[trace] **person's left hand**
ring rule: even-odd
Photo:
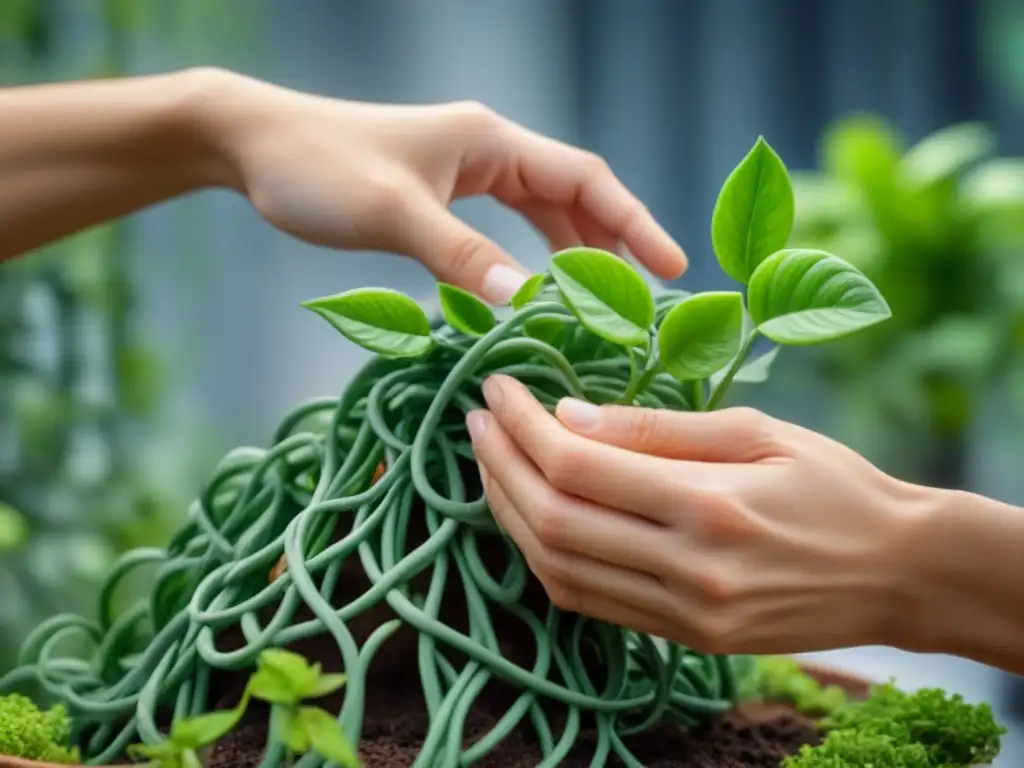
[[[910,621],[906,550],[927,510],[921,490],[888,476],[850,450],[821,435],[749,409],[733,408],[707,413],[683,413],[612,406],[597,407],[566,398],[552,417],[521,383],[501,375],[486,381],[484,391],[489,410],[470,413],[468,422],[488,501],[499,524],[515,541],[557,606],[714,653],[788,653],[877,643],[900,646],[900,621]]]

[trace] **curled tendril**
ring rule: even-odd
[[[430,723],[416,767],[470,766],[521,724],[533,727],[547,766],[556,765],[575,746],[584,713],[591,713],[598,735],[591,765],[603,766],[613,753],[630,766],[639,766],[623,739],[668,719],[686,727],[733,706],[733,670],[730,658],[708,656],[637,633],[560,611],[545,599],[526,598],[530,575],[519,552],[497,532],[483,495],[471,498],[472,454],[464,425],[465,413],[478,406],[483,376],[499,371],[518,377],[549,408],[567,393],[603,402],[620,397],[630,384],[629,358],[579,327],[560,305],[529,304],[475,342],[438,327],[436,349],[416,362],[373,359],[357,374],[342,396],[304,403],[284,418],[268,450],[240,449],[227,453],[167,548],[129,551],[112,568],[100,595],[96,622],[72,615],[56,616],[40,626],[24,644],[17,668],[0,681],[0,691],[38,684],[68,707],[76,741],[90,765],[116,761],[131,743],[159,741],[161,713],[190,718],[217,705],[210,681],[218,674],[252,668],[262,648],[288,646],[313,637],[329,638],[348,677],[339,717],[351,741],[358,743],[367,696],[367,673],[402,626],[416,632],[413,674],[418,673]],[[464,747],[463,724],[482,690],[495,678],[514,684],[519,695],[489,733]],[[561,315],[571,330],[558,348],[521,334],[529,317]],[[686,408],[672,380],[655,377],[637,402],[660,408]],[[154,570],[148,597],[119,612],[116,598],[120,584],[138,579],[142,567]],[[520,627],[531,662],[513,662],[501,642],[510,621]],[[458,594],[459,622],[442,617],[442,597]],[[366,589],[341,601],[336,595],[357,574]],[[284,748],[270,736],[263,765],[275,765]],[[58,651],[69,638],[93,649],[83,657]],[[325,762],[311,752],[298,761],[300,768],[319,768]],[[356,630],[357,621],[383,609],[388,617]],[[556,729],[549,718],[552,702],[565,712]],[[505,560],[496,573],[493,558],[496,540]],[[424,530],[418,541],[409,533],[418,523]],[[221,640],[234,632],[234,648]]]

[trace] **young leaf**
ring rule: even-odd
[[[182,748],[196,749],[210,745],[216,742],[236,726],[244,714],[244,710],[240,707],[236,709],[213,712],[191,718],[173,721],[170,737],[173,742]]]
[[[678,303],[666,316],[659,328],[658,337],[661,363],[668,372],[679,381],[688,381],[706,378],[719,370],[736,356],[740,348],[743,317],[743,298],[739,292],[707,292],[696,294]]]
[[[521,308],[530,301],[537,296],[540,291],[549,278],[548,274],[535,274],[528,279],[516,292],[511,299],[511,306],[517,310]]]
[[[524,324],[524,333],[531,338],[537,339],[557,348],[564,342],[573,322],[570,318],[551,317],[535,317],[527,320]]]
[[[358,755],[347,739],[338,721],[324,710],[314,707],[304,707],[299,710],[297,719],[301,721],[305,732],[313,749],[323,757],[346,768],[357,768],[361,765]]]
[[[482,336],[492,329],[496,322],[494,315],[489,307],[482,301],[472,294],[460,288],[444,283],[439,283],[438,288],[443,316],[448,324],[457,330],[469,336]]]
[[[336,691],[345,685],[347,677],[343,674],[321,674],[317,679],[309,691],[303,698],[317,698],[327,695]]]
[[[294,688],[289,679],[283,677],[277,672],[267,669],[260,669],[253,674],[249,681],[249,690],[252,696],[256,698],[271,704],[291,705],[297,703],[302,698]]]
[[[413,299],[399,292],[381,288],[360,288],[336,295],[303,302],[303,306],[315,312],[326,320],[349,340],[375,353],[392,358],[417,357],[426,354],[433,346],[429,319],[424,311]]]
[[[181,754],[181,768],[204,768],[202,762],[195,751],[191,749],[186,749]]]
[[[641,346],[647,343],[650,326],[654,320],[655,304],[649,289],[641,276],[623,260],[608,252],[592,248],[579,247],[565,250],[553,255],[551,263],[551,273],[568,306],[577,316],[584,327],[609,341],[624,346]]]
[[[738,282],[746,284],[759,264],[771,254],[785,246],[794,225],[794,194],[787,170],[781,159],[762,137],[758,137],[754,146],[727,178],[718,197],[712,216],[712,245],[723,271]]]
[[[771,366],[777,357],[781,347],[776,346],[766,353],[742,366],[733,378],[733,383],[762,383],[768,380]],[[711,382],[713,386],[717,383],[716,379],[719,373],[724,374],[724,370],[711,377]]]
[[[778,251],[763,262],[751,277],[748,293],[749,312],[760,333],[778,344],[807,345],[836,339],[866,328],[888,319],[892,315],[888,304],[871,281],[851,265],[838,257],[823,251],[796,249]]]

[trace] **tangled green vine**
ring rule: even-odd
[[[711,229],[716,253],[726,273],[747,287],[747,293],[667,291],[655,299],[637,272],[612,254],[584,247],[555,254],[550,271],[529,281],[498,317],[478,299],[449,285],[440,289],[445,323],[432,323],[417,303],[393,290],[362,289],[306,303],[349,339],[377,353],[339,397],[309,401],[284,417],[269,449],[242,448],[227,454],[166,549],[135,549],[117,561],[100,595],[98,618],[60,615],[41,625],[23,646],[18,668],[0,681],[0,691],[35,681],[68,709],[75,743],[92,765],[112,762],[134,743],[161,744],[169,724],[216,709],[216,675],[253,668],[263,650],[327,637],[347,679],[338,719],[350,743],[358,744],[368,694],[367,675],[403,626],[415,632],[411,670],[418,675],[430,724],[416,766],[464,766],[477,762],[518,726],[530,724],[544,755],[542,766],[557,765],[574,746],[586,717],[598,733],[592,765],[603,766],[612,754],[638,768],[625,739],[667,720],[688,726],[732,708],[736,692],[732,658],[714,656],[556,609],[537,587],[516,547],[496,527],[478,482],[464,416],[481,405],[480,386],[487,376],[498,372],[519,378],[550,409],[564,396],[679,410],[713,409],[733,381],[762,381],[778,348],[747,363],[756,338],[797,346],[829,340],[887,319],[890,310],[869,281],[843,260],[822,251],[783,250],[793,221],[792,191],[784,164],[761,138],[723,187]],[[490,732],[467,746],[462,725],[484,689],[497,679],[512,684],[518,696]],[[117,588],[146,566],[156,567],[149,597],[115,616]],[[96,647],[87,659],[59,652],[62,642],[83,635]],[[288,746],[271,731],[262,766],[278,765]],[[308,768],[325,764],[316,752],[307,752],[295,765]],[[510,626],[522,633],[510,649]]]

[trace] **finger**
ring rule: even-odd
[[[403,219],[396,222],[395,227],[399,250],[422,262],[438,280],[458,286],[475,294],[494,304],[506,304],[529,276],[529,272],[510,255],[489,239],[468,225],[435,200],[425,197],[407,202]]]
[[[707,473],[705,464],[687,467],[685,463],[636,453],[579,436],[568,430],[549,414],[521,383],[501,375],[489,377],[482,387],[490,412],[510,438],[537,467],[551,485],[564,492],[607,507],[637,514],[655,522],[673,524],[679,505],[687,501],[687,489],[679,481],[682,474],[698,482]]]
[[[537,199],[567,207],[579,207],[618,241],[623,242],[640,262],[661,278],[677,279],[687,268],[687,259],[682,249],[656,221],[649,211],[623,184],[600,157],[540,135],[512,123],[507,129],[510,135],[511,162],[508,171],[498,175],[493,193],[505,202],[520,202],[525,198]]]
[[[579,554],[591,559],[640,572],[657,575],[664,572],[664,563],[673,556],[668,550],[672,537],[664,527],[647,520],[605,508],[563,493],[552,487],[503,430],[491,414],[479,411],[469,417],[474,440],[474,452],[489,476],[500,488],[536,540],[544,547],[562,552]]]
[[[562,609],[586,614],[583,596],[597,592],[606,595],[610,600],[633,606],[638,612],[664,616],[673,614],[672,597],[655,577],[645,573],[618,567],[584,556],[547,547],[533,533],[519,509],[510,499],[505,487],[492,475],[493,468],[484,470],[482,474],[489,503],[508,533],[519,546],[531,569],[544,584],[553,602]]]
[[[680,412],[610,405],[598,406],[571,398],[564,398],[557,406],[556,417],[564,426],[578,434],[605,444],[648,455],[694,461],[728,463],[753,463],[778,457],[780,453],[780,433],[784,431],[784,425],[753,409],[733,408],[707,412]]]
[[[617,237],[588,214],[577,206],[569,210],[568,216],[574,227],[580,234],[581,241],[586,245],[615,253],[620,253],[621,242]]]
[[[586,244],[578,230],[567,213],[556,207],[543,203],[528,203],[518,208],[524,217],[538,229],[547,239],[552,251],[556,251],[582,244]]]

